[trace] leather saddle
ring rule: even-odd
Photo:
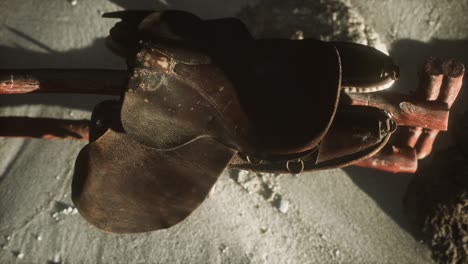
[[[279,173],[292,173],[342,167],[375,154],[387,143],[396,126],[392,119],[383,111],[368,107],[347,106],[340,104],[340,96],[346,92],[366,92],[388,87],[398,72],[388,56],[371,48],[357,44],[311,40],[253,39],[242,23],[235,19],[203,20],[189,13],[178,11],[151,12],[141,11],[124,11],[105,15],[122,19],[111,31],[107,44],[114,51],[128,59],[129,75],[127,87],[119,101],[106,101],[95,108],[92,119],[91,141],[80,153],[76,162],[72,190],[72,198],[81,215],[88,221],[102,230],[119,233],[143,232],[170,227],[182,221],[202,203],[224,169],[230,168]]]

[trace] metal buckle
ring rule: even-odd
[[[259,159],[258,162],[254,162],[247,154],[246,157],[247,162],[253,165],[259,165],[263,163],[263,160]]]
[[[288,160],[286,163],[286,169],[287,169],[289,173],[295,174],[299,174],[303,172],[305,167],[303,160],[299,159],[297,160]],[[300,170],[295,172],[296,171],[291,170],[290,166],[290,162],[291,164],[292,162],[296,163],[300,163]]]
[[[398,126],[397,125],[395,121],[391,118],[389,118],[386,123],[388,132],[386,132],[391,134],[394,133],[397,129]]]

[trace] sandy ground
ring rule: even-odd
[[[0,139],[0,263],[432,263],[429,252],[407,232],[408,225],[400,203],[411,175],[396,175],[355,168],[340,169],[296,176],[254,175],[236,171],[225,172],[219,179],[215,193],[187,220],[171,229],[138,235],[113,235],[100,232],[85,222],[70,204],[70,186],[74,160],[83,143],[75,142],[10,139]],[[188,10],[207,18],[237,15],[247,3],[252,5],[257,1],[173,0],[157,1],[144,0],[129,4],[125,1],[86,0],[66,1],[5,0],[0,2],[0,68],[7,68],[124,68],[124,63],[104,48],[102,39],[115,21],[100,19],[101,13],[126,8],[167,8]],[[467,41],[468,31],[468,1],[404,1],[350,0],[354,8],[381,37],[402,69],[402,80],[395,89],[407,90],[416,85],[417,67],[425,56],[432,54],[458,57],[468,65]],[[21,115],[79,119],[88,118],[93,105],[104,98],[81,96],[3,96],[0,100],[0,112],[2,116]],[[456,112],[462,110],[467,100],[465,91],[455,107]],[[446,136],[441,139],[440,148],[451,141]]]

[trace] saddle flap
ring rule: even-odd
[[[219,176],[236,152],[210,139],[201,139],[173,151],[160,151],[147,147],[136,142],[123,133],[118,133],[109,129],[105,134],[82,149],[76,161],[72,187],[72,199],[80,214],[90,223],[102,230],[115,233],[132,233],[149,231],[171,227],[183,220],[199,206],[209,193]]]
[[[162,44],[153,45],[153,43],[143,42],[136,56],[133,71],[128,83],[121,110],[121,121],[124,129],[129,136],[141,143],[156,149],[165,150],[177,148],[200,138],[209,137],[229,146],[247,145],[243,142],[246,138],[240,134],[249,127],[247,118],[244,114],[237,98],[236,90],[218,67],[210,63],[194,63],[187,63],[188,58],[173,57],[174,51],[167,53]],[[184,54],[197,54],[194,50],[180,48]]]
[[[343,157],[352,156],[357,153],[359,153],[378,145],[384,146],[380,143],[387,141],[385,139],[395,131],[396,127],[395,123],[386,113],[379,109],[361,106],[343,106],[338,111],[334,122],[326,136],[323,139],[320,145],[316,162],[318,164],[328,164],[331,162],[335,162]]]

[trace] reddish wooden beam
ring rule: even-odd
[[[420,76],[419,85],[416,95],[416,98],[423,100],[431,101],[435,101],[438,97],[443,80],[444,74],[442,68],[443,61],[437,58],[431,57],[424,62],[423,69]]]
[[[354,163],[353,165],[377,170],[395,173],[415,173],[417,169],[417,158],[416,154],[415,149],[407,147],[399,147],[387,145],[386,147],[379,152],[373,156],[367,159]]]
[[[438,101],[446,103],[450,109],[457,97],[460,90],[462,86],[465,69],[464,65],[457,61],[453,59],[446,61],[442,64],[442,69],[444,76],[443,82],[437,100]]]
[[[348,100],[343,101],[344,104],[365,106],[375,107],[386,111],[394,120],[399,126],[411,126],[429,128],[440,130],[447,130],[449,112],[446,104],[439,102],[432,102],[420,100],[415,100],[412,96],[403,94],[387,92],[380,92],[382,93],[358,94],[348,94]]]
[[[458,95],[461,88],[465,69],[461,63],[453,59],[448,60],[443,62],[439,60],[433,60],[429,59],[426,63],[425,67],[426,69],[425,74],[422,75],[422,83],[430,83],[435,87],[428,93],[424,93],[425,87],[423,86],[420,87],[420,98],[430,101],[436,101],[445,103],[448,107],[450,109]],[[424,129],[423,133],[420,135],[416,149],[418,159],[422,159],[428,156],[432,151],[433,145],[439,133],[438,129],[433,128],[431,129]],[[433,75],[434,70],[430,71],[429,69],[437,69],[437,75]],[[437,78],[437,82],[431,81]],[[443,78],[440,78],[441,74]]]
[[[71,93],[92,94],[121,95],[127,82],[127,72],[119,70],[52,70],[0,70],[0,94],[48,93]],[[378,94],[349,94],[349,100],[343,100],[344,104],[359,105],[363,105],[375,107],[385,110],[392,116],[399,125],[418,126],[440,130],[446,130],[447,126],[448,112],[446,105],[438,102],[414,101],[407,95],[392,93],[380,93]]]
[[[126,71],[118,70],[112,70],[78,69],[45,69],[43,70],[0,70],[0,94],[14,94],[37,93],[68,93],[91,94],[114,95],[118,96],[122,94],[128,78]]]
[[[390,172],[405,172],[412,173],[416,172],[417,166],[417,159],[421,159],[429,155],[432,151],[433,144],[440,130],[446,130],[447,122],[444,129],[439,129],[432,127],[417,125],[412,125],[408,127],[402,127],[393,146],[388,145],[380,152],[370,158],[354,164],[357,166],[375,169]],[[440,103],[444,104],[447,110],[447,114],[454,102],[461,88],[465,69],[462,64],[452,59],[445,61],[433,58],[429,58],[424,65],[419,87],[415,97],[418,100],[423,100],[433,103]],[[423,122],[428,122],[428,119]]]

